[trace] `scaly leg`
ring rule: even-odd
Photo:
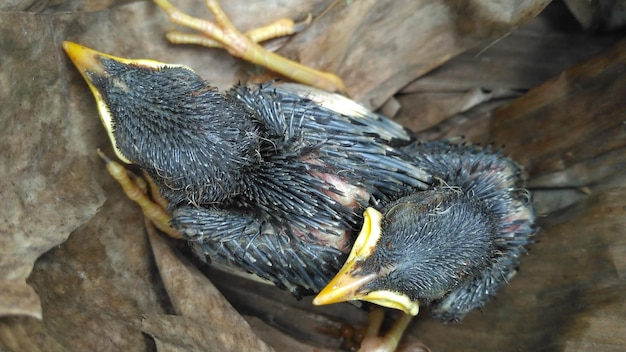
[[[167,203],[160,195],[156,186],[152,180],[146,175],[146,179],[138,177],[116,162],[107,157],[102,151],[98,150],[98,154],[105,162],[107,170],[109,173],[120,185],[129,199],[130,199],[140,206],[145,217],[152,221],[157,228],[173,238],[178,239],[183,239],[182,235],[176,230],[169,225],[171,217],[165,210]],[[149,197],[146,192],[149,183],[154,200]]]
[[[308,26],[312,21],[312,17],[310,14],[304,21],[297,23],[290,19],[284,18],[265,26],[253,29],[244,33],[253,43],[260,43],[272,39],[292,35],[298,33]],[[194,44],[204,46],[210,48],[225,48],[219,42],[201,34],[192,34],[175,31],[171,31],[166,34],[166,38],[171,42],[177,44]],[[160,1],[156,0],[158,4]]]
[[[224,48],[232,55],[269,69],[295,81],[332,92],[347,92],[347,88],[341,79],[334,74],[318,71],[290,60],[268,51],[255,42],[259,40],[274,36],[283,32],[282,30],[275,31],[270,25],[271,30],[253,31],[250,37],[238,31],[223,11],[216,0],[206,0],[207,6],[213,15],[216,23],[206,20],[193,17],[183,13],[166,0],[155,0],[156,4],[167,14],[171,22],[193,29],[201,33],[203,35],[184,34],[175,32],[167,38],[175,43],[185,43],[205,45],[214,47],[216,43]]]

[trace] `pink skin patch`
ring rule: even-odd
[[[370,194],[361,187],[356,186],[346,182],[344,178],[339,175],[315,171],[311,171],[310,174],[315,177],[326,182],[328,186],[324,191],[324,193],[340,204],[356,211],[359,206],[359,200],[369,200]],[[329,226],[327,231],[311,230],[309,236],[313,236],[317,244],[335,248],[347,254],[351,250],[350,239],[351,241],[350,230],[338,231],[338,228]],[[316,159],[308,159],[303,161],[311,164],[323,166],[324,164]],[[297,235],[304,240],[308,241],[299,234]]]

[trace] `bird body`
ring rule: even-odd
[[[311,89],[298,86],[262,86],[255,90],[241,86],[226,93],[244,106],[257,121],[260,133],[258,147],[251,155],[258,159],[242,173],[237,181],[241,188],[238,193],[232,191],[219,203],[202,201],[195,204],[181,204],[172,211],[172,224],[201,247],[211,259],[224,261],[233,266],[244,266],[245,270],[272,281],[298,295],[301,288],[317,293],[338,270],[351,246],[353,236],[361,221],[360,212],[375,199],[385,199],[410,185],[423,188],[430,177],[414,165],[404,162],[408,156],[392,145],[411,143],[411,137],[407,131],[383,117],[368,112],[362,116],[355,113],[363,109],[357,106],[350,115],[339,114],[313,101]]]
[[[458,321],[474,309],[483,307],[491,297],[515,275],[526,245],[530,244],[534,229],[534,214],[529,192],[525,189],[520,167],[513,161],[488,148],[440,141],[413,143],[402,149],[413,157],[412,162],[433,175],[435,181],[429,189],[406,192],[374,209],[366,209],[364,226],[345,265],[340,272],[314,300],[317,305],[349,300],[363,300],[402,310],[411,315],[417,315],[420,306],[428,306],[433,316],[444,322]]]
[[[386,118],[371,112],[347,98],[297,85],[263,85],[253,88],[238,86],[226,92],[219,92],[187,67],[144,60],[119,59],[66,41],[65,48],[96,96],[102,120],[121,159],[138,165],[152,177],[169,203],[173,225],[210,261],[221,262],[270,281],[298,296],[304,292],[318,292],[335,274],[343,262],[361,222],[363,208],[379,200],[385,200],[408,187],[423,189],[432,181],[430,175],[414,164],[406,162],[410,157],[400,148],[414,142],[410,131]]]

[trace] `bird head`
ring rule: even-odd
[[[369,207],[364,214],[364,225],[344,266],[331,282],[318,295],[312,303],[319,305],[352,300],[361,300],[401,310],[408,314],[417,315],[421,304],[426,304],[443,298],[460,284],[474,276],[489,264],[495,251],[492,239],[496,232],[495,224],[478,200],[473,199],[457,190],[447,188],[423,191],[401,198],[386,205],[381,212]]]
[[[119,158],[124,162],[137,164],[150,173],[163,185],[172,190],[184,190],[193,201],[218,201],[237,193],[238,177],[254,161],[258,147],[258,126],[245,108],[218,92],[189,68],[182,65],[172,65],[150,60],[131,60],[108,55],[71,42],[64,42],[63,47],[87,82],[96,100],[101,119]]]

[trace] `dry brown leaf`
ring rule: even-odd
[[[143,314],[172,314],[171,306],[161,282],[151,254],[151,249],[143,229],[143,216],[137,207],[127,205],[125,195],[120,193],[118,186],[107,174],[98,172],[97,177],[104,186],[109,197],[98,213],[87,223],[72,233],[66,242],[47,253],[38,260],[29,281],[41,297],[45,332],[67,350],[86,351],[105,348],[116,350],[132,351],[145,349],[147,340],[141,329],[141,318]]]
[[[212,330],[212,326],[205,325],[206,321],[200,321],[187,317],[175,315],[146,315],[142,322],[142,330],[154,338],[158,351],[162,352],[169,351],[274,351],[266,345],[250,342],[251,338],[257,338],[253,335],[243,335],[229,334],[221,330],[216,331]]]
[[[435,2],[423,0],[382,1],[364,0],[351,2],[336,1],[333,7],[325,14],[317,19],[309,29],[295,37],[279,52],[304,64],[337,73],[345,82],[352,98],[374,109],[378,108],[390,97],[416,78],[439,66],[451,58],[464,51],[477,46],[490,44],[536,16],[549,2],[541,0],[519,2],[515,1],[503,1],[495,4],[491,1],[475,0],[463,2]]]
[[[173,252],[170,244],[148,222],[147,227],[151,245],[161,277],[177,317],[161,315],[159,316],[149,315],[142,321],[142,330],[157,340],[157,346],[163,345],[162,349],[169,350],[177,346],[182,350],[203,350],[212,346],[215,350],[230,351],[252,350],[257,351],[273,351],[270,347],[255,335],[248,324],[204,275],[190,263]]]
[[[571,67],[558,76],[511,103],[494,110],[488,138],[499,144],[513,144],[515,148],[510,148],[511,155],[527,167],[534,186],[543,187],[580,187],[606,177],[624,167],[626,148],[626,137],[624,133],[624,111],[626,107],[626,41],[622,40],[609,50],[582,64]],[[582,170],[573,167],[581,163],[588,163],[590,167]],[[552,182],[548,181],[546,174],[559,174]],[[599,157],[607,163],[604,167],[598,166]]]
[[[0,146],[2,153],[0,160],[0,195],[3,210],[0,216],[0,315],[29,315],[40,319],[41,313],[39,298],[25,281],[38,257],[51,248],[65,241],[71,232],[89,219],[104,201],[104,195],[99,184],[90,175],[95,159],[86,157],[90,151],[85,150],[85,141],[93,136],[86,122],[72,113],[67,97],[67,78],[57,56],[58,50],[50,39],[54,36],[54,30],[48,18],[26,13],[3,13],[0,41],[0,64],[3,68],[0,72],[0,99],[2,106],[0,113]]]
[[[585,0],[564,0],[564,2],[580,23],[585,29],[595,31],[605,31],[621,29],[626,25],[626,2],[618,0],[602,0],[589,2]]]
[[[512,100],[529,90],[556,76],[568,67],[589,59],[610,47],[621,38],[619,34],[609,34],[601,36],[591,36],[581,30],[576,22],[568,13],[563,3],[553,2],[542,13],[527,24],[508,35],[486,46],[481,46],[463,53],[422,77],[415,80],[401,90],[396,96],[403,106],[396,118],[415,131],[424,131],[453,116],[458,121],[444,125],[438,125],[436,129],[421,135],[426,139],[437,139],[456,134],[469,136],[482,133],[486,126],[478,125],[468,131],[466,125],[460,130],[454,128],[458,124],[462,125],[465,119],[476,121],[476,117]],[[462,111],[466,94],[477,90],[489,92],[490,100],[467,112]]]
[[[36,352],[40,351],[51,352],[63,352],[67,350],[60,344],[46,331],[47,329],[41,320],[32,317],[24,316],[7,316],[0,319],[0,345],[3,351],[23,351]]]

